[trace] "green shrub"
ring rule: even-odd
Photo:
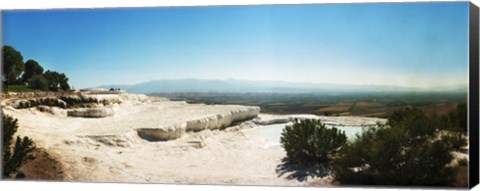
[[[326,128],[324,124],[319,120],[308,119],[302,120],[298,120],[296,119],[293,124],[284,128],[281,137],[281,143],[287,154],[286,161],[296,164],[308,165],[313,166],[322,164],[328,162],[334,158],[339,150],[347,142],[347,138],[344,132],[342,132],[335,128]]]
[[[451,147],[457,150],[461,149],[461,147],[465,146],[468,144],[462,133],[458,132],[447,132],[447,134],[442,136],[442,140]]]
[[[464,158],[457,160],[459,166],[468,166],[468,159],[467,158]]]
[[[393,113],[388,119],[388,124],[375,128],[370,129],[358,137],[355,142],[348,144],[341,151],[338,158],[334,162],[334,167],[333,172],[335,180],[343,184],[372,185],[404,185],[427,186],[441,186],[450,184],[453,181],[454,169],[447,166],[453,159],[451,152],[453,149],[452,145],[442,137],[438,138],[436,128],[437,123],[435,118],[428,117],[421,110],[415,109],[404,109]]]
[[[3,135],[2,160],[3,158],[2,165],[3,172],[2,174],[3,178],[21,178],[25,175],[20,171],[20,167],[28,161],[34,159],[33,154],[35,147],[32,140],[26,136],[22,138],[18,136],[17,137],[14,145],[12,145],[13,141],[13,137],[17,130],[18,126],[17,119],[13,119],[12,117],[3,115],[2,112]]]

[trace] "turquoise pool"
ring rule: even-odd
[[[273,146],[280,146],[280,139],[281,133],[284,127],[290,124],[274,124],[272,125],[259,125],[258,127],[244,131],[245,134],[253,136],[261,139],[267,142],[268,142]],[[342,130],[340,131],[344,131],[346,135],[349,140],[353,140],[356,138],[356,134],[360,134],[363,130],[367,128],[368,127],[350,126],[337,126],[336,128]],[[327,127],[333,127],[327,125]]]

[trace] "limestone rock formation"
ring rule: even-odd
[[[72,109],[67,111],[67,116],[74,117],[97,118],[101,118],[104,117],[113,116],[114,115],[114,111],[110,108],[81,108],[79,109]]]

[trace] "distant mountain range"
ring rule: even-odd
[[[468,88],[467,84],[432,88],[428,89],[406,87],[394,86],[372,85],[333,84],[327,83],[305,83],[274,81],[260,81],[238,80],[233,79],[221,80],[186,79],[185,79],[180,79],[176,80],[157,80],[131,85],[103,85],[98,87],[107,89],[114,88],[119,88],[128,92],[135,93],[141,93],[145,94],[154,93],[168,93],[191,92],[214,92],[237,93],[322,93],[345,93],[378,92],[449,92],[467,92]]]

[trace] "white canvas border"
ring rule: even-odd
[[[218,5],[248,5],[271,4],[301,4],[324,3],[364,3],[387,2],[433,2],[422,0],[295,0],[222,0],[172,0],[166,1],[144,0],[40,0],[5,0],[0,3],[0,10],[23,9],[54,9],[77,8],[138,7],[155,7],[178,6],[195,6]],[[324,190],[326,189],[334,191],[360,190],[365,191],[392,190],[406,190],[398,188],[366,187],[349,188],[305,187],[275,187],[253,186],[220,186],[198,185],[178,185],[156,184],[138,184],[116,183],[90,183],[48,182],[24,181],[10,181],[0,180],[0,188],[3,190],[46,190],[50,191],[59,190],[100,190],[104,191],[111,190],[127,191],[132,190],[176,190],[181,191],[185,190],[216,191],[224,190],[241,191],[269,191],[278,190],[282,191],[305,190]],[[480,5],[480,0],[471,0],[473,4]],[[408,190],[433,190],[431,189],[408,188]],[[471,190],[480,190],[480,185]],[[449,1],[447,0],[435,0],[434,2]],[[436,189],[439,190],[450,190],[448,189]]]

